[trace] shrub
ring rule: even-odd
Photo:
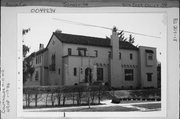
[[[118,98],[113,98],[112,101],[112,103],[116,103],[116,104],[120,103],[120,99]]]

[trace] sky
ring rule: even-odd
[[[62,31],[64,33],[82,35],[96,37],[100,37],[105,38],[107,35],[109,38],[112,33],[112,31],[110,30],[101,28],[86,26],[79,25],[66,22],[60,20],[56,20],[53,18],[60,19],[87,24],[101,26],[105,27],[112,28],[115,26],[119,29],[117,30],[122,30],[149,35],[153,36],[160,37],[160,38],[149,37],[141,35],[131,34],[135,37],[135,41],[134,45],[142,46],[146,46],[153,47],[157,48],[157,55],[158,61],[161,61],[166,55],[165,56],[166,50],[166,41],[167,43],[166,34],[167,29],[166,20],[166,15],[162,13],[85,13],[78,13],[80,14],[74,13],[59,13],[54,14],[22,14],[18,15],[18,29],[21,30],[30,28],[31,29],[26,35],[22,36],[22,32],[17,36],[21,37],[17,39],[22,40],[24,39],[24,44],[25,44],[30,47],[30,51],[29,54],[39,49],[39,44],[42,43],[46,47],[51,37],[53,32],[57,30],[57,29]],[[130,35],[127,33],[124,34],[127,38]]]

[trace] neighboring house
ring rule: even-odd
[[[69,34],[62,33],[61,31],[55,31],[52,35],[46,48],[42,49],[35,53],[33,62],[35,69],[34,75],[31,80],[36,81],[38,85],[73,85],[81,83],[92,83],[97,81],[100,82],[109,83],[112,87],[128,89],[141,88],[149,87],[153,87],[157,88],[157,71],[156,48],[140,46],[141,47],[137,47],[132,44],[128,42],[119,40],[117,32],[113,31],[111,37],[112,38],[101,38],[85,36]],[[40,56],[41,62],[40,64],[35,63],[36,59],[37,61]],[[28,83],[25,84],[28,85]]]
[[[31,58],[31,60],[32,58],[31,63],[34,68],[35,69],[33,74],[31,75],[29,75],[29,77],[25,83],[24,85],[26,86],[43,85],[47,85],[48,80],[46,80],[47,78],[45,77],[48,77],[48,71],[47,56],[47,48],[44,48],[43,44],[40,44],[39,51],[35,52],[34,52],[29,56],[26,58]]]

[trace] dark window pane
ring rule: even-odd
[[[35,78],[35,79],[37,82],[39,78],[39,74],[38,71],[36,71]]]
[[[121,58],[121,53],[119,53],[119,61]]]
[[[68,48],[68,55],[71,55],[72,53],[72,49],[70,48]]]
[[[103,81],[103,68],[97,68],[97,81]]]
[[[152,81],[152,73],[147,73],[147,81]]]
[[[58,70],[59,76],[60,74],[60,67]]]
[[[133,73],[133,69],[126,69],[124,70],[125,74],[125,81],[133,81],[134,74]]]
[[[93,50],[95,51],[95,56],[98,57],[98,51],[97,50]]]
[[[148,60],[153,60],[153,55],[154,54],[150,53],[148,55]]]
[[[133,54],[131,52],[130,57],[131,61],[133,58]]]
[[[77,68],[74,68],[74,76],[77,76]]]

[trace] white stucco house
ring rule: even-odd
[[[150,47],[141,46],[137,47],[127,41],[123,41],[119,40],[118,34],[116,31],[112,31],[112,34],[110,38],[101,38],[93,37],[63,33],[60,31],[55,31],[52,35],[45,49],[42,44],[39,49],[36,53],[29,55],[33,58],[32,62],[35,68],[33,75],[24,85],[41,85],[39,86],[48,85],[72,85],[84,83],[89,83],[91,84],[98,81],[102,82],[107,83],[112,87],[126,89],[126,88],[131,89],[152,87],[157,88],[157,69],[156,48]]]

